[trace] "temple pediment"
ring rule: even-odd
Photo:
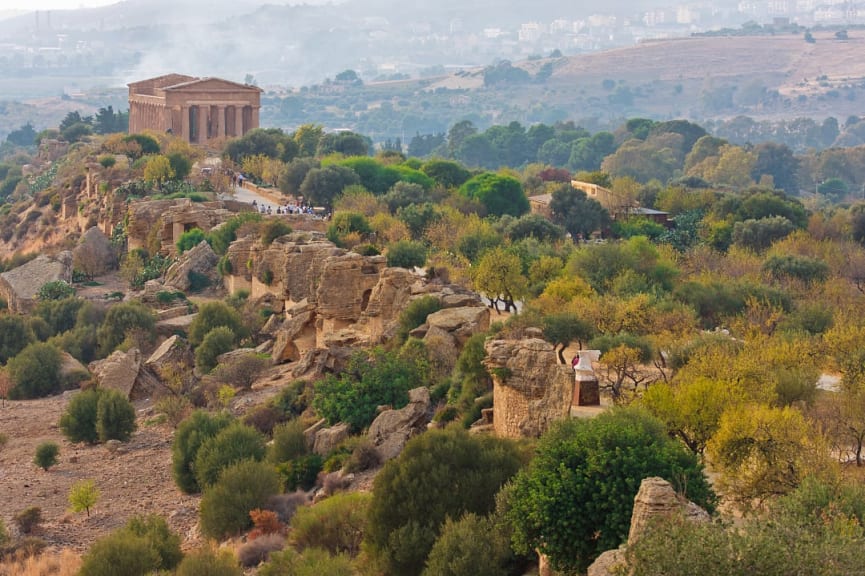
[[[230,81],[218,78],[197,78],[165,87],[164,91],[175,93],[179,92],[224,91],[238,91],[263,92],[260,88],[253,86]]]
[[[128,87],[135,89],[145,87],[158,88],[162,88],[188,82],[196,79],[195,77],[181,74],[172,73],[127,84]]]

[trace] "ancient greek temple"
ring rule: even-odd
[[[216,78],[199,78],[177,74],[171,74],[127,84],[129,91],[129,132],[134,133],[149,130],[165,132],[169,131],[191,143],[206,144],[210,141],[242,136],[251,129],[259,127],[260,97],[262,90],[255,86],[247,85]]]

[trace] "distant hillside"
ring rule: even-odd
[[[815,43],[806,43],[802,36],[765,36],[701,37],[645,42],[635,46],[576,56],[514,63],[535,78],[544,67],[552,70],[547,80],[528,82],[521,86],[505,83],[490,86],[481,70],[460,73],[436,80],[428,89],[468,90],[498,103],[494,109],[488,103],[485,110],[530,109],[541,106],[547,114],[563,118],[618,118],[637,115],[658,118],[684,117],[703,120],[743,115],[766,118],[823,117],[832,115],[840,119],[862,112],[861,101],[865,96],[865,30],[852,30],[848,40],[838,40],[832,32],[814,32]]]
[[[557,66],[551,80],[565,82],[590,78],[624,80],[631,84],[654,81],[675,82],[709,81],[742,83],[757,80],[787,95],[819,91],[818,77],[826,76],[831,86],[861,83],[865,77],[865,60],[862,56],[865,45],[865,31],[852,31],[846,41],[837,40],[831,32],[815,33],[816,43],[806,43],[801,36],[703,37],[647,42],[636,46],[568,58],[566,62]]]

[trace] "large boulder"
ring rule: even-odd
[[[116,267],[116,255],[109,239],[98,227],[94,226],[89,229],[82,235],[78,245],[73,252],[73,259],[74,267],[91,277],[102,275]]]
[[[309,378],[314,379],[329,373],[338,373],[344,370],[353,352],[353,348],[338,348],[334,347],[329,349],[312,349],[303,354],[291,371],[294,378]]]
[[[629,544],[635,542],[645,531],[650,522],[657,518],[668,517],[673,514],[682,514],[687,519],[699,523],[711,521],[708,513],[697,505],[676,493],[671,484],[667,481],[658,477],[650,477],[642,480],[639,491],[635,497],[628,539]]]
[[[164,341],[150,356],[146,361],[145,365],[150,372],[159,378],[162,383],[165,384],[165,380],[171,370],[179,369],[181,371],[194,365],[194,358],[192,350],[187,341],[178,335],[172,335]]]
[[[158,389],[162,387],[160,380],[149,368],[145,367],[142,355],[138,348],[132,348],[128,352],[116,351],[105,359],[92,362],[89,367],[98,385],[103,388],[116,389],[132,400],[142,399],[150,396]]]
[[[425,430],[430,419],[431,403],[429,389],[425,387],[420,387],[409,391],[409,403],[404,408],[386,410],[379,414],[370,426],[368,432],[368,437],[378,451],[382,461],[390,460],[398,456],[409,439],[415,435]]]
[[[289,310],[289,318],[283,321],[280,327],[272,332],[275,337],[274,345],[271,355],[274,363],[276,364],[288,361],[297,361],[316,346],[315,309],[305,301]]]
[[[189,290],[192,285],[190,277],[197,275],[202,278],[206,278],[210,284],[215,283],[218,279],[217,266],[219,258],[206,241],[202,241],[196,246],[182,254],[179,259],[168,268],[165,277],[165,285],[184,292]]]
[[[313,449],[314,453],[324,456],[329,454],[335,450],[339,444],[349,437],[350,431],[350,426],[344,422],[331,427],[318,430],[315,434]]]
[[[493,423],[496,434],[503,437],[539,437],[553,421],[564,418],[569,414],[574,389],[574,376],[570,366],[560,364],[554,347],[538,337],[518,340],[490,340],[485,345],[487,356],[483,363],[493,377]]]
[[[474,334],[488,330],[490,318],[488,307],[466,307],[446,308],[433,313],[428,316],[426,322],[430,328],[437,328],[452,334],[461,346]]]
[[[41,287],[50,282],[59,281],[72,282],[73,257],[71,251],[65,251],[54,256],[42,255],[22,265],[0,274],[0,297],[5,299],[10,310],[22,314],[30,313],[36,304],[36,297]]]

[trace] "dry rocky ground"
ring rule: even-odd
[[[71,395],[67,394],[38,400],[4,403],[0,410],[0,431],[8,436],[8,443],[0,452],[0,514],[8,526],[13,526],[12,517],[21,510],[30,506],[40,506],[44,520],[39,534],[50,546],[83,551],[98,537],[122,525],[132,516],[138,514],[156,513],[165,517],[171,527],[183,538],[185,547],[189,547],[197,538],[196,524],[199,497],[182,494],[175,486],[171,474],[171,452],[172,430],[168,425],[146,425],[141,413],[149,410],[139,404],[139,428],[128,443],[122,445],[113,453],[104,445],[70,444],[63,436],[57,424]],[[99,500],[89,516],[70,512],[67,497],[70,488],[76,481],[92,478],[101,493]],[[60,447],[59,463],[45,472],[32,463],[36,447],[44,441],[55,441]]]

